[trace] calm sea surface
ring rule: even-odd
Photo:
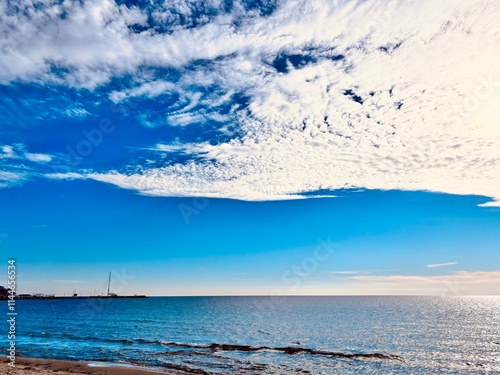
[[[500,374],[500,297],[288,297],[284,298],[262,297],[158,297],[145,299],[101,299],[81,300],[17,301],[17,349],[22,356],[50,358],[122,363],[199,374],[449,374]],[[7,338],[4,333],[0,338],[1,354],[6,354]],[[7,332],[6,319],[2,319],[1,330]],[[0,308],[7,312],[7,304],[2,302]]]

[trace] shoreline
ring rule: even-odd
[[[152,375],[156,374],[171,375],[181,375],[181,372],[166,372],[153,368],[145,368],[134,366],[121,365],[120,363],[113,364],[96,361],[78,361],[34,358],[16,357],[15,367],[10,366],[8,357],[4,356],[0,356],[0,373],[12,375]],[[89,366],[93,363],[100,364],[97,366]]]

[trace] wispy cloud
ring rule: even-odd
[[[25,174],[16,172],[0,171],[0,187],[8,187],[17,185],[21,183],[26,180],[26,178]]]
[[[87,178],[86,177],[86,176],[80,173],[70,172],[66,172],[68,173],[48,173],[44,174],[44,177],[51,179],[62,180],[83,179]]]
[[[366,271],[353,271],[355,270],[350,271],[346,270],[347,271],[331,271],[330,274],[335,275],[353,275],[357,274],[366,273]]]
[[[450,266],[458,264],[458,262],[447,262],[447,263],[429,264],[425,266],[428,268],[434,268],[439,267]]]
[[[36,153],[26,153],[25,155],[26,159],[33,162],[42,163],[47,163],[51,161],[52,160],[52,156],[46,154]]]
[[[53,158],[53,156],[45,153],[35,153],[27,152],[24,144],[17,143],[12,145],[4,145],[0,146],[0,160],[4,158],[4,164],[7,163],[21,160],[26,161],[37,163],[46,163],[50,162]]]
[[[351,279],[361,281],[384,282],[410,282],[439,283],[447,281],[452,281],[458,283],[467,284],[490,283],[500,281],[500,270],[496,271],[458,271],[443,275],[428,276],[424,275],[370,275],[352,276]]]
[[[67,117],[72,118],[80,118],[78,119],[84,118],[90,115],[90,114],[87,110],[83,108],[76,107],[74,108],[69,108],[64,112]]]
[[[13,147],[9,145],[4,145],[0,147],[1,151],[0,156],[0,158],[12,158],[16,157]]]
[[[409,294],[497,294],[500,281],[500,270],[494,271],[459,271],[443,275],[428,276],[422,275],[363,275],[346,277],[346,280],[355,281],[362,290],[369,291],[376,290],[393,294],[399,292]]]
[[[49,168],[50,162],[54,161],[54,156],[44,153],[38,153],[28,152],[27,147],[21,143],[14,143],[16,144],[5,145],[0,145],[0,188],[20,185],[34,177],[40,175],[41,170]]]

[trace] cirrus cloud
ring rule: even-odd
[[[458,262],[445,262],[447,263],[430,264],[426,265],[427,268],[434,268],[439,267],[450,266],[458,264]]]

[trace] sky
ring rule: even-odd
[[[84,1],[0,1],[0,246],[3,262],[13,258],[17,260],[19,293],[95,294],[103,291],[109,272],[113,272],[112,290],[121,294],[179,295],[298,294],[498,294],[500,278],[500,59],[500,4],[494,0],[390,1],[259,1],[179,0],[163,2],[90,0]],[[6,284],[6,271],[0,282]]]

